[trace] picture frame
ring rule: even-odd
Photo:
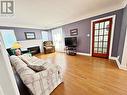
[[[36,32],[25,32],[25,36],[27,40],[34,39],[36,38],[35,33]]]
[[[70,34],[71,36],[75,36],[78,35],[78,29],[76,28],[77,29],[72,29],[70,30]]]

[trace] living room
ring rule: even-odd
[[[54,1],[27,1],[23,0],[15,1],[11,0],[9,2],[5,0],[0,4],[3,6],[8,3],[14,7],[6,7],[8,10],[1,9],[0,22],[0,60],[1,64],[0,69],[1,73],[0,86],[0,95],[66,95],[126,95],[127,89],[126,91],[127,62],[126,58],[127,48],[127,0],[117,0],[114,2],[110,0],[99,1],[99,0],[92,1],[92,0],[87,1],[83,0],[77,1],[79,0],[61,1],[56,0]]]

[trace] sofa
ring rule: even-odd
[[[12,64],[12,65],[15,69],[19,75],[25,85],[29,88],[30,92],[32,92],[32,95],[49,95],[57,86],[63,82],[63,79],[61,67],[55,64],[54,64],[47,62],[45,65],[46,69],[42,71],[37,72],[27,66],[29,65],[25,63],[20,57],[12,55],[11,57],[10,55],[10,60]],[[38,59],[38,61],[35,62],[40,62],[41,64],[41,59],[35,58],[37,57],[33,57],[37,60]],[[43,60],[42,61],[43,63]]]
[[[55,46],[53,46],[53,42],[51,41],[44,41],[43,44],[44,53],[47,54],[47,53],[51,53],[55,52]]]

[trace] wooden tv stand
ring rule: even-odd
[[[74,55],[72,56],[76,55],[77,51],[76,47],[73,46],[69,47],[71,46],[67,46],[66,49],[66,54],[70,55]]]

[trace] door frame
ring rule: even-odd
[[[126,57],[127,53],[127,27],[126,29],[126,33],[125,38],[123,51],[121,64],[123,66],[121,67],[127,68],[127,61]]]
[[[9,87],[10,86],[6,87],[8,86],[4,86],[4,84],[1,84],[0,86],[0,95],[1,95],[1,93],[4,94],[5,94],[5,93],[4,89],[7,88],[8,90],[7,89],[6,94],[9,93],[15,95],[20,95],[18,87],[15,79],[13,71],[11,65],[7,52],[4,45],[3,39],[1,33],[0,34],[0,59],[2,59],[2,63],[3,63],[5,64],[1,64],[6,72],[4,72],[8,75],[7,79],[8,78],[7,80],[9,81],[9,85],[12,85]],[[13,90],[11,91],[12,93],[9,92],[9,90]],[[5,79],[5,77],[2,78]]]
[[[112,54],[112,50],[113,42],[114,35],[115,25],[116,15],[111,15],[113,16],[109,16],[97,19],[91,21],[91,35],[90,48],[90,56],[92,56],[92,45],[93,41],[92,43],[93,39],[93,22],[100,20],[102,20],[112,18],[112,22],[111,35],[110,40],[109,53],[109,59],[112,59],[113,58],[111,54]]]

